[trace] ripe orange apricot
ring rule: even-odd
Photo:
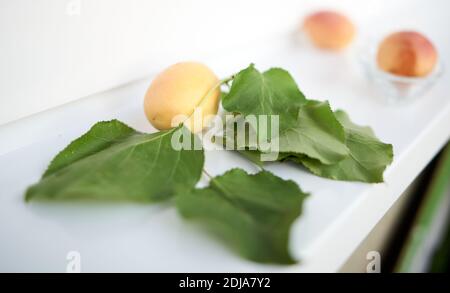
[[[403,76],[418,77],[427,75],[432,71],[436,64],[438,54],[433,44],[423,35],[414,31],[400,31],[392,34],[386,37],[381,43],[378,49],[377,57],[377,61],[379,68],[390,73]]]
[[[351,21],[345,16],[339,13],[331,11],[319,11],[308,16],[303,23],[303,27],[312,42],[318,47],[326,49],[338,50],[348,46],[353,39],[355,34],[355,28]]]
[[[215,74],[206,66],[200,63],[194,62],[181,62],[173,65],[161,72],[152,82],[146,93],[144,100],[144,108],[148,121],[156,128],[162,130],[177,126],[172,124],[172,119],[178,115],[184,115],[191,118],[185,124],[191,131],[196,132],[200,131],[205,125],[207,116],[217,114],[221,89],[217,86],[219,81]],[[196,107],[201,111],[201,119],[204,125],[193,125],[193,113]]]

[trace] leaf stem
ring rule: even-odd
[[[226,84],[235,78],[235,75],[232,75],[228,77],[220,80],[205,94],[199,102],[194,108],[188,117],[184,122],[190,119],[194,113],[196,108],[197,108],[203,104],[214,92],[218,87],[219,89],[221,85]]]
[[[202,169],[204,170],[202,170],[205,175],[211,180],[213,180],[213,176],[212,176],[207,172],[205,168]]]
[[[255,164],[257,163],[251,162],[261,171],[265,171],[265,167],[264,169],[263,165]]]

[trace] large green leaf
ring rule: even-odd
[[[338,162],[333,164],[324,164],[317,160],[300,153],[290,152],[280,152],[276,161],[292,161],[303,165],[313,173],[320,176],[337,180],[358,181],[373,183],[383,182],[383,173],[387,166],[392,162],[393,156],[393,152],[392,145],[384,143],[377,139],[372,130],[368,127],[359,126],[351,122],[348,116],[343,111],[339,110],[335,114],[340,123],[344,126],[346,139],[346,144],[349,151],[348,155]],[[239,152],[252,162],[260,166],[264,163],[261,159],[261,152],[257,150],[244,149],[240,149]]]
[[[242,256],[258,262],[287,264],[295,262],[288,250],[289,237],[291,224],[301,213],[302,203],[306,196],[294,182],[289,180],[284,180],[267,171],[263,171],[251,176],[241,169],[232,169],[224,174],[211,179],[209,187],[194,190],[186,194],[176,197],[176,203],[179,211],[184,217],[202,220],[215,233],[232,245]]]
[[[252,63],[250,66],[236,74],[233,80],[229,93],[222,98],[222,105],[227,111],[240,113],[244,115],[279,115],[280,121],[280,128],[283,129],[295,125],[297,120],[298,112],[299,107],[307,102],[304,96],[289,73],[283,69],[277,68],[273,68],[261,74]]]
[[[392,162],[393,156],[393,149],[391,144],[386,144],[378,140],[370,128],[359,126],[351,122],[346,113],[342,111],[336,111],[335,114],[337,118],[344,127],[346,135],[346,140],[350,153],[346,158],[335,164],[329,165],[322,164],[320,161],[306,157],[290,157],[295,161],[301,163],[312,172],[317,175],[333,179],[342,180],[370,182],[383,182],[383,173],[387,166]]]
[[[386,144],[379,141],[368,127],[361,127],[352,123],[342,111],[333,112],[328,103],[306,99],[298,89],[293,79],[286,71],[277,68],[261,73],[251,65],[235,76],[230,91],[223,99],[222,103],[226,110],[246,116],[251,115],[278,115],[280,120],[278,135],[272,138],[272,149],[267,150],[260,147],[260,141],[251,143],[246,138],[243,142],[235,144],[238,151],[258,165],[263,165],[261,154],[264,153],[267,158],[283,161],[290,160],[302,164],[312,172],[320,176],[340,180],[371,182],[383,182],[383,172],[392,161],[393,157],[392,145]],[[261,133],[260,127],[253,127],[252,131],[256,133],[256,138],[267,137],[267,133]],[[236,139],[235,135],[228,134],[223,137],[227,142],[232,139]],[[277,158],[273,149],[274,143],[279,145]]]
[[[345,133],[343,128],[334,115],[328,103],[329,102],[320,102],[312,100],[300,108],[296,125],[280,131],[279,142],[279,150],[283,153],[293,153],[307,155],[308,157],[316,159],[325,164],[330,164],[338,162],[348,155],[349,151],[346,145]]]
[[[116,120],[96,123],[87,133],[74,141],[54,158],[41,180],[27,190],[25,200],[76,200],[80,199],[91,200],[118,201],[153,201],[165,199],[179,192],[186,192],[193,188],[201,176],[204,160],[203,150],[175,150],[171,144],[171,138],[173,133],[180,128],[149,134],[140,133]]]

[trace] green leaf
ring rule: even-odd
[[[303,165],[313,173],[320,176],[337,180],[358,181],[373,183],[383,182],[383,173],[387,166],[392,162],[393,156],[392,145],[383,143],[376,138],[372,130],[368,127],[363,127],[352,123],[344,111],[336,111],[335,115],[344,127],[346,136],[346,143],[350,153],[346,157],[337,163],[328,165],[324,164],[317,160],[304,155],[291,152],[281,152],[278,156],[277,161],[292,161]],[[260,159],[261,152],[257,150],[249,150],[246,149],[238,151],[251,161],[260,166],[264,163]]]
[[[25,200],[91,200],[114,201],[154,201],[166,199],[178,192],[186,192],[195,186],[201,175],[204,161],[204,155],[202,150],[175,150],[171,144],[171,138],[173,133],[180,128],[149,134],[140,133],[116,120],[96,123],[87,133],[74,141],[54,158],[40,182],[28,188],[25,196]]]
[[[301,213],[303,201],[307,195],[300,190],[296,183],[290,180],[284,180],[267,171],[262,171],[252,176],[240,169],[232,169],[224,174],[211,179],[209,187],[193,190],[189,193],[177,197],[176,202],[179,212],[185,217],[200,220],[216,234],[221,237],[231,245],[243,256],[255,262],[289,264],[296,262],[289,253],[288,248],[290,229],[293,222]]]
[[[349,152],[346,144],[345,133],[343,128],[334,115],[328,103],[329,102],[320,102],[311,100],[299,109],[297,124],[294,126],[280,131],[279,144],[279,150],[283,153],[290,153],[303,154],[318,160],[324,164],[330,164],[338,162],[347,156]]]
[[[222,98],[222,104],[225,109],[230,112],[237,112],[246,115],[280,115],[280,128],[285,128],[296,124],[299,107],[304,104],[306,100],[303,94],[298,88],[294,80],[288,72],[279,68],[273,68],[261,74],[252,63],[249,67],[236,74],[233,80],[229,93]]]
[[[383,173],[387,166],[392,162],[393,156],[393,149],[391,144],[386,144],[378,140],[370,128],[359,126],[351,122],[347,114],[342,111],[336,111],[335,114],[337,118],[344,127],[346,135],[346,139],[350,154],[344,159],[336,164],[328,165],[323,164],[317,160],[305,157],[295,158],[290,158],[299,163],[301,163],[312,172],[317,175],[333,179],[342,180],[370,182],[374,183],[383,182]]]

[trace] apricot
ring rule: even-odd
[[[355,28],[351,21],[345,16],[339,13],[331,11],[319,11],[308,16],[303,23],[303,27],[313,44],[320,48],[335,50],[341,49],[349,45],[353,39],[355,34]]]
[[[377,54],[377,61],[379,68],[387,72],[398,75],[412,77],[419,77],[427,75],[432,71],[436,64],[438,54],[433,44],[423,35],[417,32],[411,31],[402,31],[391,34],[384,39],[379,46]]]
[[[184,124],[193,132],[199,132],[207,123],[207,118],[217,113],[218,109],[220,94],[219,81],[215,74],[206,66],[200,63],[194,62],[181,62],[173,65],[161,72],[152,82],[146,93],[144,100],[144,109],[148,120],[154,127],[160,130],[169,129],[175,126],[173,119],[180,115],[184,115],[189,118]],[[194,124],[194,118],[197,114],[201,115],[200,119],[196,119]],[[196,115],[193,115],[196,108]],[[199,124],[197,120],[201,120]]]

